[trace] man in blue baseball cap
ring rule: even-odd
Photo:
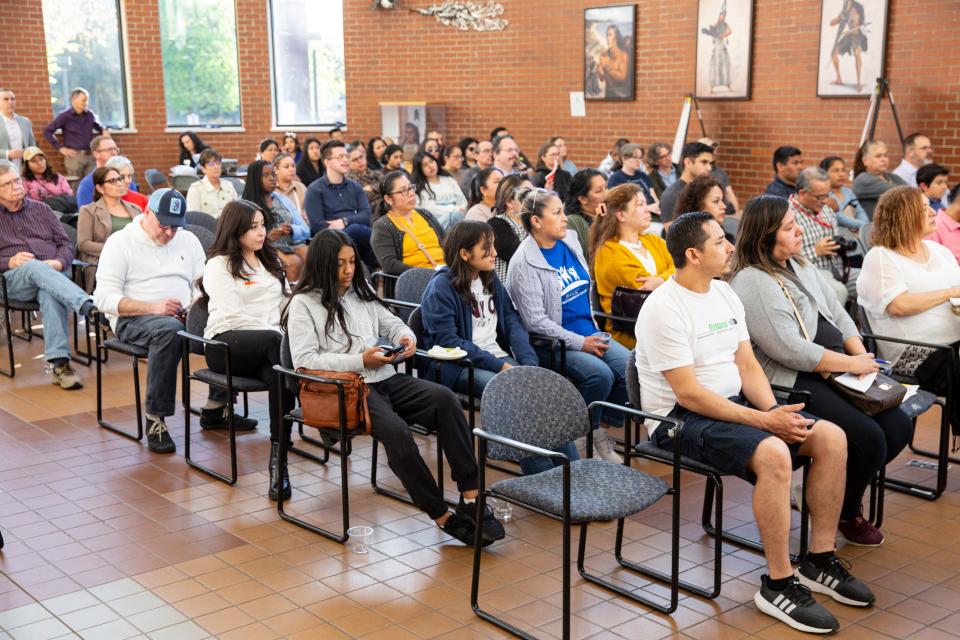
[[[195,283],[203,273],[206,254],[194,234],[183,232],[187,207],[185,198],[175,189],[159,189],[151,195],[145,212],[120,231],[109,236],[103,248],[97,270],[97,286],[93,296],[119,339],[148,350],[148,364],[146,406],[148,447],[156,453],[173,453],[175,446],[163,419],[174,414],[176,401],[177,371],[182,355],[182,342],[176,333],[184,328],[186,309],[194,298]],[[201,415],[201,426],[206,429],[227,429],[223,403],[231,400],[222,390],[211,389],[210,398]],[[256,421],[234,416],[235,430],[250,430],[256,428]]]

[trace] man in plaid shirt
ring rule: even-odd
[[[826,203],[831,191],[829,176],[820,167],[809,167],[800,172],[797,181],[797,192],[789,197],[789,206],[803,232],[801,253],[804,257],[820,270],[823,276],[835,291],[841,304],[856,297],[856,280],[859,274],[859,269],[850,269],[848,280],[845,284],[837,277],[844,272],[844,260],[839,254],[839,245],[832,238],[841,233],[835,212]]]

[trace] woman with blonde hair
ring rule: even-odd
[[[607,313],[612,313],[612,302],[614,290],[618,287],[651,291],[661,284],[675,272],[675,266],[664,241],[658,235],[647,232],[651,224],[651,216],[640,187],[633,183],[625,183],[608,191],[598,217],[590,229],[590,251],[592,272],[602,310]],[[611,332],[614,339],[630,349],[635,346],[636,338],[633,332],[619,331],[614,328]]]

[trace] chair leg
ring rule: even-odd
[[[378,463],[377,465],[379,446],[379,442],[375,437],[373,440],[373,450],[371,458],[371,476],[370,480],[372,489],[377,493],[397,500],[415,506],[411,498],[405,493],[401,493],[388,488],[378,482],[377,478],[378,472]],[[451,506],[455,506],[458,504],[446,498],[443,493],[443,454],[438,441],[437,445],[438,449],[438,486],[443,497],[446,503]]]
[[[950,463],[960,463],[960,459],[949,455],[949,447],[950,425],[948,408],[947,404],[938,399],[936,403],[941,407],[941,419],[938,452],[932,452],[915,447],[912,439],[909,447],[913,452],[923,456],[937,459],[937,465],[936,486],[934,487],[890,477],[885,477],[885,487],[895,491],[907,493],[933,501],[939,498],[946,489],[948,468]],[[916,418],[914,424],[914,437],[916,432]]]
[[[74,352],[73,360],[76,362],[85,366],[91,366],[94,355],[91,346],[88,323],[84,322],[85,331],[86,337],[85,341],[86,345],[86,351],[81,350],[80,345],[80,323],[79,314],[73,312],[72,318],[74,334],[73,338]]]
[[[143,440],[144,430],[139,377],[139,359],[133,356],[132,360],[133,378],[137,424],[137,434],[135,435],[108,421],[103,418],[103,398],[102,393],[103,389],[102,364],[106,359],[107,348],[102,345],[97,345],[97,357],[95,358],[96,372],[97,421],[99,426],[127,438],[138,441]]]
[[[229,476],[223,474],[193,461],[190,451],[191,447],[190,427],[191,423],[190,396],[189,391],[191,376],[185,373],[184,378],[184,398],[185,408],[184,415],[185,437],[184,452],[185,460],[189,466],[205,474],[233,486],[238,480],[238,470],[236,448],[236,434],[234,421],[233,402],[227,402],[226,406],[230,453],[230,465],[231,471]],[[184,359],[189,358],[189,352],[184,350]]]
[[[7,345],[9,368],[5,370],[0,367],[0,373],[9,377],[13,378],[16,372],[16,368],[14,356],[14,350],[12,337],[13,335],[12,321],[10,309],[4,305],[3,312],[3,326]]]

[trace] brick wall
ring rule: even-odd
[[[578,166],[595,165],[615,138],[622,136],[647,144],[655,140],[672,141],[683,97],[693,87],[697,0],[642,0],[637,3],[637,99],[632,102],[587,102],[587,118],[570,118],[568,92],[581,90],[583,7],[614,4],[604,0],[502,0],[511,26],[501,33],[463,33],[436,23],[433,19],[403,11],[371,11],[369,0],[344,0],[349,136],[366,138],[379,131],[379,101],[423,100],[448,104],[448,138],[486,135],[494,125],[507,126],[530,156],[548,136],[563,133]],[[834,152],[852,159],[869,103],[862,99],[822,99],[815,97],[820,3],[814,0],[755,0],[752,101],[700,103],[709,135],[722,143],[721,160],[741,196],[757,193],[770,178],[770,157],[774,147],[789,142],[803,149],[808,162]],[[886,68],[893,87],[905,133],[921,129],[931,136],[938,160],[960,173],[960,34],[951,26],[960,8],[959,0],[891,0]],[[177,161],[176,134],[163,133],[165,121],[157,4],[155,0],[126,0],[132,111],[137,133],[117,135],[121,151],[132,158],[139,173],[149,167],[167,168]],[[237,0],[242,111],[245,133],[201,133],[204,140],[227,155],[251,160],[258,140],[269,133],[271,120],[266,0]],[[38,134],[50,117],[40,0],[0,1],[0,23],[7,25],[4,56],[0,56],[0,83],[17,91],[19,112],[33,119]],[[879,137],[892,142],[897,137],[887,108],[880,117]],[[404,6],[426,6],[429,0],[400,0]],[[694,120],[689,131],[694,138],[700,133]],[[900,162],[895,144],[891,147],[894,163]]]

